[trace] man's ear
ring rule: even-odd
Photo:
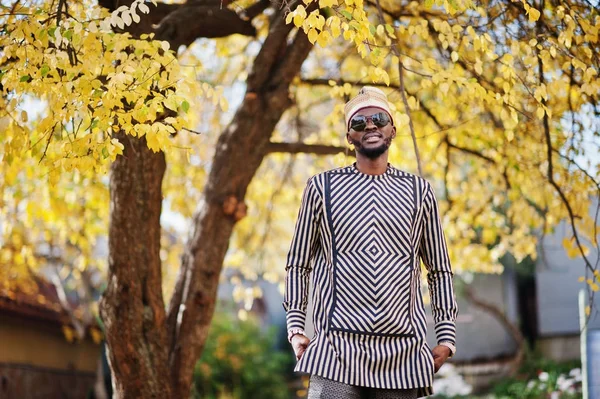
[[[353,144],[351,139],[350,134],[351,133],[347,132],[346,137],[348,144],[351,145]]]
[[[393,130],[391,137],[393,140],[396,136],[396,127],[394,126],[392,126]]]

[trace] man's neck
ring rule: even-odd
[[[357,169],[362,173],[370,175],[378,175],[383,174],[387,170],[388,162],[388,155],[387,151],[376,159],[371,159],[359,153],[356,154],[357,158],[356,165],[357,163]]]

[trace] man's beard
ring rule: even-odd
[[[392,137],[384,139],[384,143],[380,146],[372,148],[366,148],[362,146],[361,141],[350,138],[351,142],[355,147],[356,151],[361,154],[372,160],[376,159],[387,151],[391,145]]]

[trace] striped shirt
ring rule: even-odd
[[[426,341],[426,317],[421,293],[420,258],[425,265],[437,340],[455,344],[455,322],[458,310],[453,291],[451,267],[435,194],[430,184],[423,178],[389,166],[382,175],[364,175],[354,164],[318,174],[310,178],[305,189],[287,260],[284,302],[288,328],[304,328],[311,272],[313,289],[313,321],[315,334],[294,370],[353,385],[389,389],[419,389],[419,396],[432,395],[434,364],[431,350]]]

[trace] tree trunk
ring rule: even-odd
[[[109,234],[109,272],[108,285],[101,302],[100,311],[104,322],[115,395],[120,398],[172,398],[172,388],[168,377],[168,357],[165,312],[161,283],[160,240],[160,220],[162,200],[161,185],[166,166],[164,153],[153,153],[147,146],[145,138],[140,139],[119,134],[118,139],[124,146],[124,151],[111,166],[110,188],[111,202]]]
[[[198,211],[194,217],[192,234],[186,246],[175,292],[169,307],[169,337],[171,350],[169,362],[175,387],[176,397],[187,398],[192,380],[193,367],[203,349],[214,310],[220,272],[235,222],[245,214],[244,198],[248,186],[268,151],[270,138],[277,123],[292,103],[289,97],[289,86],[312,47],[305,34],[300,31],[290,45],[286,45],[290,27],[284,23],[282,13],[276,19],[264,44],[253,65],[253,72],[249,75],[246,95],[234,118],[219,138],[211,170]]]

